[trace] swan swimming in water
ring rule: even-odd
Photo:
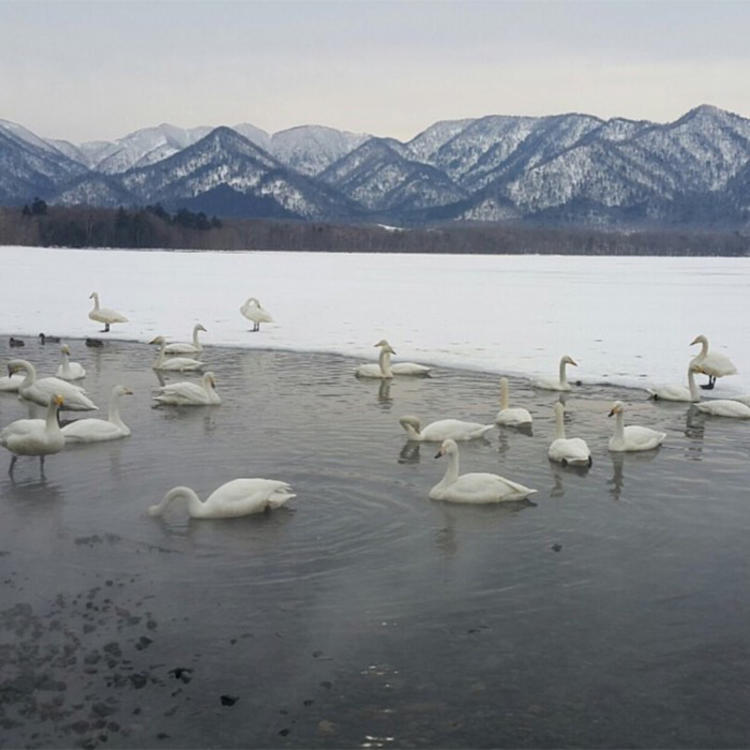
[[[446,419],[435,421],[420,429],[421,425],[420,420],[414,416],[403,416],[398,420],[402,427],[406,430],[409,440],[421,442],[442,442],[449,438],[459,442],[483,437],[494,428],[495,424],[484,424],[452,419]]]
[[[252,332],[259,331],[260,323],[265,322],[273,322],[271,315],[263,308],[257,298],[252,297],[247,299],[240,309],[241,314],[253,323]]]
[[[530,425],[532,422],[532,417],[527,409],[520,407],[509,408],[509,382],[507,377],[500,378],[500,409],[496,415],[495,422],[500,425],[513,426]]]
[[[568,355],[564,355],[560,360],[559,367],[559,376],[557,380],[545,377],[537,379],[533,384],[536,387],[548,390],[561,391],[568,391],[573,390],[567,380],[566,369],[566,365],[570,364],[577,367],[577,363]]]
[[[391,378],[395,375],[420,376],[429,376],[431,368],[429,367],[409,362],[391,364],[390,355],[396,353],[386,339],[382,339],[373,346],[380,348],[378,364],[370,363],[359,365],[355,370],[356,377],[379,378]]]
[[[60,452],[66,443],[59,426],[57,417],[58,411],[63,402],[63,397],[56,393],[50,401],[47,412],[46,419],[22,419],[14,421],[0,431],[0,444],[13,453],[8,473],[12,474],[15,463],[19,455],[40,456],[40,468],[43,474],[45,456]]]
[[[215,388],[216,384],[213,372],[205,372],[199,384],[187,381],[170,384],[161,387],[154,400],[161,404],[182,405],[217,405],[221,403],[221,399]]]
[[[166,341],[163,336],[157,336],[148,343],[160,345],[160,349],[156,359],[152,365],[152,369],[157,370],[180,371],[193,371],[203,369],[204,363],[195,359],[186,357],[166,357],[165,353]]]
[[[523,500],[536,491],[498,475],[489,473],[477,473],[459,474],[459,451],[456,442],[448,438],[442,444],[435,457],[448,456],[449,462],[443,479],[429,491],[430,499],[469,504],[483,504]]]
[[[259,478],[238,478],[225,483],[212,492],[206,500],[202,501],[192,489],[184,486],[175,487],[168,491],[160,503],[149,507],[148,512],[150,516],[160,516],[171,502],[179,498],[186,500],[188,512],[191,518],[231,518],[253,514],[280,507],[295,496],[290,485],[286,482]]]
[[[71,352],[67,344],[61,347],[61,363],[58,367],[56,373],[56,377],[69,381],[84,378],[86,374],[85,368],[79,363],[70,361]]]
[[[57,394],[61,395],[64,400],[63,408],[67,410],[78,411],[98,410],[97,406],[86,394],[83,388],[56,377],[36,378],[36,371],[33,365],[26,360],[16,359],[8,362],[8,371],[10,376],[21,370],[25,371],[25,378],[18,388],[19,397],[42,406],[48,406],[52,398]]]
[[[625,405],[620,401],[615,401],[609,413],[609,417],[616,416],[616,421],[614,434],[609,441],[609,451],[642,451],[649,450],[659,447],[666,437],[666,433],[638,425],[632,425],[624,426],[624,413]]]
[[[109,332],[111,323],[129,322],[127,318],[119,312],[106,308],[100,307],[98,292],[92,292],[89,298],[94,298],[94,308],[88,313],[88,317],[92,320],[99,322],[104,323],[105,327],[101,332]]]
[[[566,438],[564,423],[564,405],[558,401],[554,406],[556,421],[556,438],[550,445],[548,449],[548,455],[550,459],[565,465],[586,465],[591,466],[592,462],[591,453],[587,443],[581,438]]]
[[[688,383],[688,387],[680,385],[667,385],[647,390],[651,398],[655,400],[662,400],[682,402],[695,402],[700,401],[700,394],[694,378],[694,370],[689,365],[687,375]]]
[[[202,324],[196,324],[193,329],[193,339],[192,343],[182,342],[167,344],[165,348],[165,353],[169,355],[176,354],[199,354],[203,348],[198,338],[198,332],[201,331],[206,332],[206,330]]]
[[[737,373],[737,369],[733,362],[725,355],[715,352],[709,352],[709,344],[706,335],[697,335],[690,344],[690,346],[701,343],[701,352],[690,361],[690,366],[694,371],[706,374],[709,378],[708,382],[700,387],[706,389],[714,389],[716,378]]]
[[[119,398],[124,395],[132,395],[133,391],[122,385],[115,385],[112,389],[109,403],[108,416],[107,420],[91,418],[79,419],[69,423],[62,427],[62,433],[67,443],[87,443],[113,440],[129,436],[131,432],[121,419],[119,411]]]
[[[701,412],[716,416],[744,419],[750,418],[750,406],[738,400],[722,399],[716,399],[714,400],[704,401],[695,404],[696,408]]]

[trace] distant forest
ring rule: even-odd
[[[0,245],[179,249],[413,253],[625,255],[714,256],[750,256],[750,235],[736,232],[664,230],[609,231],[578,227],[539,227],[515,224],[447,224],[401,229],[376,225],[337,224],[259,219],[219,219],[183,209],[171,214],[159,205],[135,209],[112,209],[49,206],[42,200],[37,199],[22,208],[0,208]]]

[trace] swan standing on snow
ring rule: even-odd
[[[155,361],[151,367],[155,370],[182,371],[193,371],[203,369],[204,363],[195,359],[186,357],[171,357],[167,358],[165,354],[166,340],[161,336],[157,336],[148,343],[160,345],[160,350]]]
[[[494,424],[483,424],[453,419],[445,419],[433,422],[420,429],[421,424],[419,418],[412,416],[403,416],[398,420],[402,427],[406,430],[409,440],[423,442],[442,442],[447,439],[452,439],[456,441],[465,441],[483,437],[494,428]]]
[[[577,363],[568,355],[564,355],[561,359],[559,365],[559,376],[557,380],[550,378],[540,378],[534,381],[533,385],[542,389],[558,391],[569,391],[572,389],[567,380],[566,369],[566,365],[570,364],[577,367]]]
[[[666,433],[642,426],[636,425],[624,426],[624,411],[625,405],[620,401],[615,401],[609,413],[609,417],[616,416],[616,421],[614,434],[609,441],[609,451],[642,451],[654,449],[661,445],[666,437]]]
[[[435,458],[447,455],[449,460],[443,479],[429,491],[430,499],[459,503],[482,504],[523,500],[536,491],[498,475],[489,473],[470,473],[459,476],[459,451],[455,440],[447,439],[442,444]]]
[[[161,404],[184,405],[217,405],[221,403],[221,399],[215,388],[216,384],[213,372],[205,372],[199,384],[187,381],[170,384],[161,387],[154,400]]]
[[[556,421],[556,439],[549,445],[547,457],[564,465],[586,465],[591,466],[592,462],[591,453],[587,443],[581,438],[566,438],[564,423],[564,405],[558,402],[554,406]]]
[[[716,378],[738,373],[736,367],[732,361],[727,356],[720,353],[713,352],[709,352],[709,344],[706,335],[698,335],[690,344],[690,346],[700,343],[702,347],[700,353],[690,361],[690,366],[694,371],[706,374],[709,378],[708,382],[700,387],[706,389],[714,389]]]
[[[265,322],[273,322],[271,315],[263,308],[257,298],[252,297],[247,299],[240,309],[241,314],[253,323],[252,332],[259,331],[260,323]]]
[[[71,352],[66,344],[61,347],[61,362],[56,372],[56,377],[69,381],[84,378],[86,374],[85,368],[79,363],[70,361]]]
[[[160,503],[149,507],[148,512],[150,516],[160,516],[171,502],[178,498],[186,499],[189,516],[193,518],[230,518],[253,514],[280,507],[290,499],[296,496],[287,482],[257,478],[238,478],[225,483],[212,492],[206,500],[202,501],[192,489],[182,486],[175,487],[168,491]]]
[[[198,332],[201,331],[206,332],[206,330],[202,324],[196,324],[193,329],[193,339],[192,343],[182,342],[172,343],[165,346],[165,353],[169,355],[176,354],[199,354],[203,348],[198,339]]]
[[[119,312],[106,308],[100,307],[98,292],[92,292],[89,298],[94,298],[94,308],[88,313],[88,317],[92,320],[99,322],[104,323],[105,327],[101,332],[109,332],[110,328],[110,324],[124,322],[128,322],[127,318]]]
[[[119,398],[124,395],[132,395],[133,391],[122,385],[116,385],[112,387],[107,420],[91,418],[80,419],[69,423],[62,427],[62,433],[67,443],[88,443],[112,440],[129,436],[131,432],[121,419],[119,411]]]
[[[8,371],[10,376],[22,369],[26,373],[23,381],[18,388],[18,393],[21,398],[43,406],[48,406],[56,394],[62,395],[64,401],[63,407],[67,410],[80,411],[98,410],[98,408],[94,402],[87,397],[83,388],[56,377],[36,378],[36,371],[33,365],[26,360],[16,359],[8,362]]]
[[[694,378],[694,370],[689,365],[687,374],[688,382],[688,387],[680,385],[667,385],[647,390],[651,398],[655,400],[664,400],[682,402],[695,402],[700,401],[700,394]]]
[[[512,426],[530,425],[532,422],[532,416],[525,408],[519,407],[509,408],[509,382],[507,377],[500,378],[500,408],[495,419],[496,423],[501,425]]]
[[[0,431],[0,444],[13,453],[9,469],[12,474],[15,463],[19,455],[40,456],[40,468],[43,474],[45,456],[61,451],[65,445],[65,441],[59,426],[57,417],[58,411],[63,402],[63,397],[56,393],[51,399],[48,408],[46,419],[22,419],[14,421]]]
[[[371,363],[360,365],[354,370],[357,377],[381,378],[391,378],[395,375],[420,376],[429,376],[431,368],[429,367],[410,362],[397,363],[391,364],[390,355],[396,353],[386,339],[382,339],[373,346],[381,348],[378,364]]]
[[[738,400],[720,399],[699,402],[695,404],[696,408],[701,412],[716,416],[746,419],[750,418],[750,406]]]

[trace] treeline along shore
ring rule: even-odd
[[[261,219],[220,219],[182,209],[172,214],[158,205],[135,209],[113,209],[50,206],[38,199],[23,207],[0,207],[0,245],[218,250],[259,250],[345,252],[490,254],[642,255],[742,257],[750,255],[750,232],[664,229],[604,230],[579,227],[544,227],[515,224],[445,224],[401,229],[375,224],[341,224]]]

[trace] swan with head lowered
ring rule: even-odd
[[[475,473],[459,474],[459,451],[457,443],[451,439],[446,439],[442,444],[435,458],[448,456],[448,465],[443,479],[430,490],[429,495],[431,499],[457,503],[484,504],[523,500],[537,491],[498,475],[489,473]]]
[[[509,382],[507,377],[500,378],[500,409],[497,414],[495,420],[497,424],[508,426],[519,426],[532,424],[532,417],[527,409],[520,407],[509,407]]]
[[[187,381],[183,381],[162,386],[154,398],[159,404],[182,405],[217,405],[221,403],[221,399],[216,390],[216,382],[213,372],[205,372],[199,384]]]
[[[119,400],[122,395],[132,395],[132,390],[122,385],[115,385],[112,389],[109,403],[108,416],[107,420],[91,418],[80,419],[70,422],[61,428],[66,443],[86,443],[108,441],[129,436],[131,432],[128,426],[122,421],[119,411]]]
[[[167,357],[165,354],[166,341],[163,336],[157,336],[148,343],[160,345],[160,349],[156,359],[152,366],[153,370],[182,371],[193,371],[203,369],[204,363],[198,360],[187,357]]]
[[[271,315],[263,308],[257,298],[249,297],[240,309],[241,314],[253,323],[252,333],[259,331],[260,323],[267,322],[273,322]]]
[[[179,342],[167,344],[164,351],[167,355],[182,354],[200,354],[203,348],[198,338],[199,331],[207,332],[202,324],[196,324],[193,329],[193,338],[192,343],[183,342]]]
[[[709,343],[706,335],[697,335],[690,344],[690,346],[701,343],[701,350],[699,354],[690,361],[690,366],[693,371],[705,374],[709,377],[708,382],[700,387],[706,389],[714,389],[716,378],[738,373],[737,369],[733,362],[725,355],[715,352],[709,352]]]
[[[564,423],[564,405],[558,401],[554,406],[556,421],[556,438],[550,445],[548,449],[548,458],[564,465],[592,465],[591,451],[583,438],[566,438]]]
[[[183,486],[175,487],[168,491],[159,504],[149,507],[148,511],[150,516],[160,516],[171,503],[178,499],[186,501],[188,512],[191,518],[231,518],[249,515],[280,507],[295,496],[290,485],[282,481],[257,478],[238,478],[225,483],[212,492],[205,501],[201,501],[197,494],[190,488]]]
[[[61,347],[61,362],[56,372],[56,377],[69,381],[84,378],[86,374],[85,368],[79,363],[70,361],[71,352],[67,344]]]
[[[642,451],[654,449],[660,446],[666,437],[666,433],[638,425],[624,425],[624,415],[625,405],[620,401],[616,401],[612,406],[608,416],[616,416],[615,430],[613,435],[609,440],[609,450],[618,452],[625,451]]]
[[[0,377],[0,392],[18,392],[19,386],[25,381],[25,375],[15,374]]]
[[[40,456],[40,469],[43,473],[45,456],[60,452],[66,443],[59,426],[57,417],[59,408],[63,403],[63,397],[57,393],[51,399],[48,408],[46,419],[22,419],[14,421],[0,431],[0,444],[13,453],[9,469],[11,475],[15,464],[19,455]]]
[[[569,355],[565,355],[560,359],[559,368],[559,375],[557,379],[543,377],[534,381],[533,385],[538,388],[557,391],[569,391],[572,389],[567,380],[566,369],[567,365],[577,366],[577,364]]]
[[[83,411],[98,410],[97,406],[86,394],[83,388],[56,377],[36,378],[36,371],[33,365],[26,360],[16,359],[8,362],[8,374],[12,377],[14,373],[25,371],[24,379],[17,389],[21,398],[43,406],[48,406],[52,398],[57,394],[61,395],[64,400],[63,409],[74,411]]]
[[[100,307],[99,296],[97,292],[92,292],[89,298],[94,300],[94,308],[88,313],[88,317],[92,320],[103,323],[105,327],[101,332],[109,332],[111,324],[115,323],[128,322],[127,318],[119,312],[108,308]]]
[[[373,346],[380,348],[378,363],[370,363],[359,365],[355,370],[356,377],[377,378],[391,378],[395,375],[418,376],[429,376],[431,368],[413,362],[391,363],[391,355],[396,353],[392,348],[387,340],[382,339]]]
[[[446,419],[435,421],[422,428],[419,418],[412,416],[403,416],[398,421],[407,433],[409,440],[420,442],[442,442],[448,438],[458,441],[464,441],[481,438],[494,428],[494,424],[484,424],[452,419]]]
[[[700,394],[694,378],[694,370],[689,365],[687,375],[688,383],[688,387],[676,384],[661,386],[654,389],[647,389],[650,397],[655,400],[662,400],[682,402],[695,402],[700,401]]]

